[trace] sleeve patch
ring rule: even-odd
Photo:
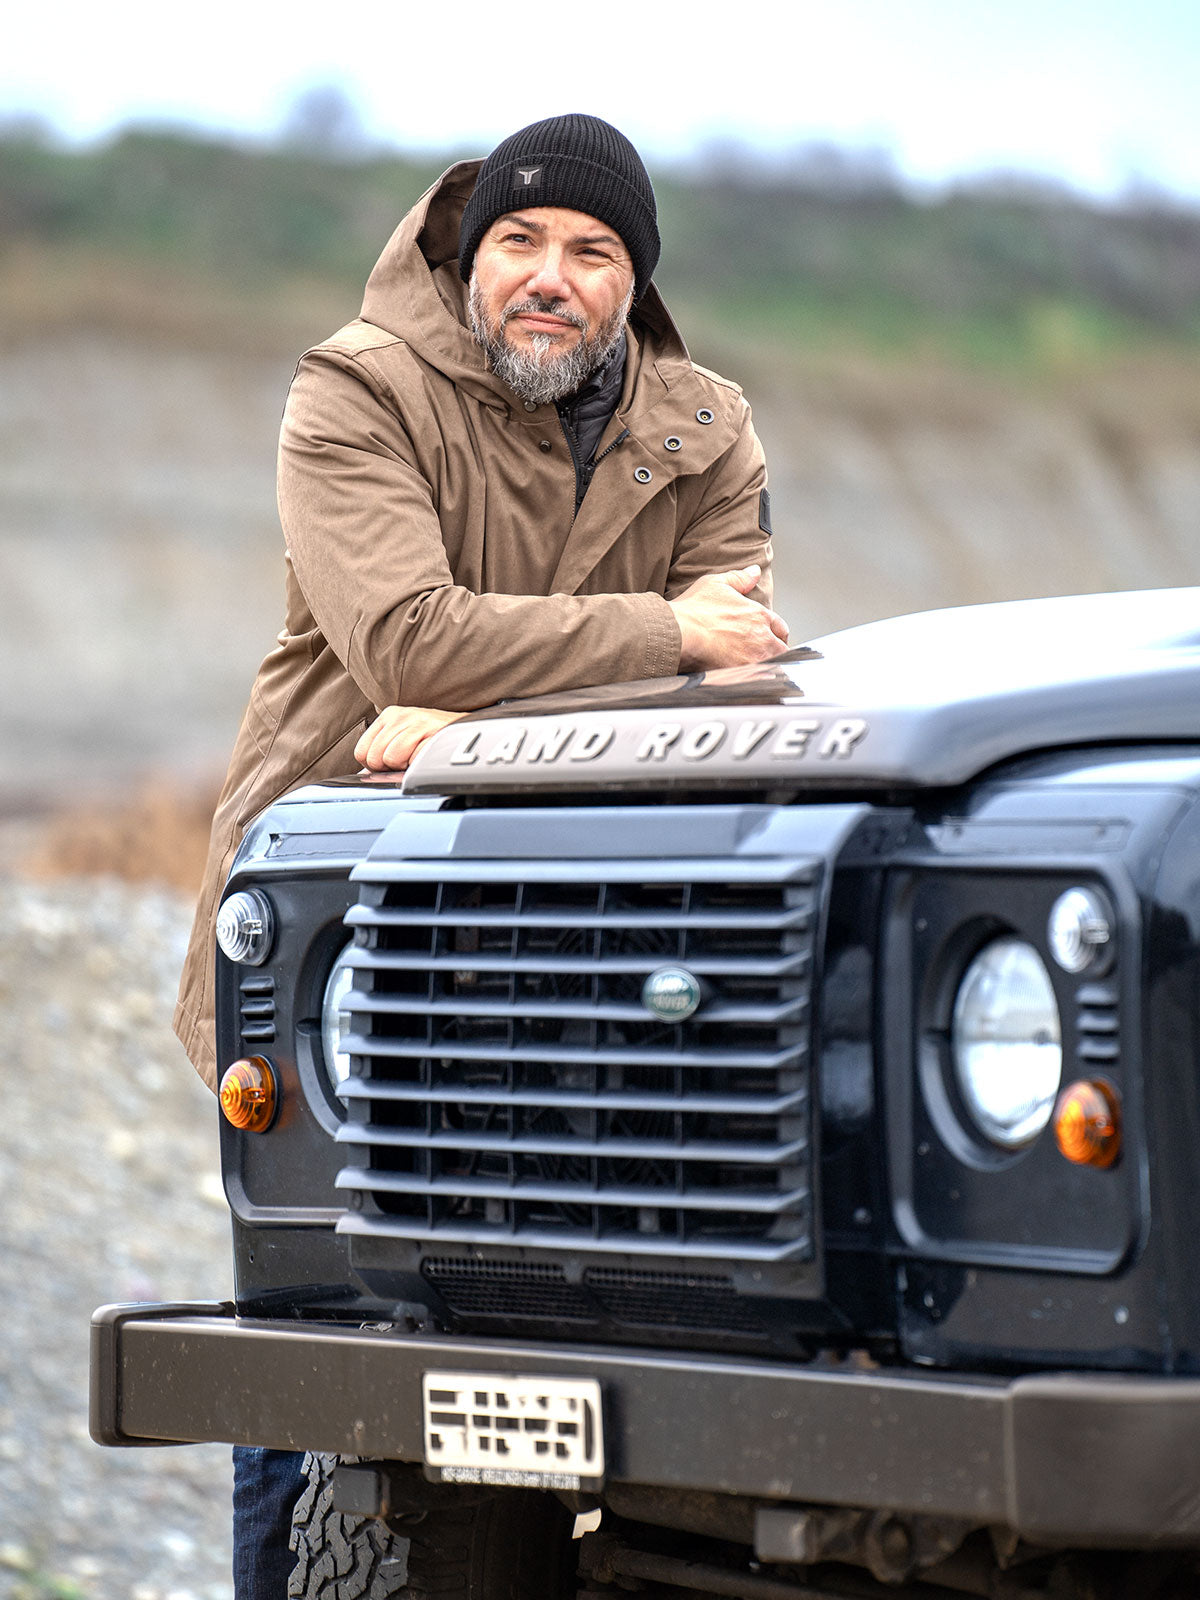
[[[770,509],[770,498],[768,490],[764,488],[760,491],[759,504],[759,524],[760,530],[770,537],[772,533]]]

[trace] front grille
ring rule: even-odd
[[[349,1113],[338,1138],[352,1149],[338,1183],[351,1197],[341,1231],[407,1240],[503,1244],[638,1255],[798,1262],[812,1259],[810,1116],[810,994],[821,863],[810,859],[691,859],[683,863],[413,861],[369,863],[358,869],[361,901],[346,916],[355,932],[350,1081],[342,1089]],[[705,998],[687,1021],[660,1021],[640,1001],[644,979],[664,964],[682,964],[701,984]]]

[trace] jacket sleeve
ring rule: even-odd
[[[700,576],[734,570],[756,562],[762,567],[762,577],[751,596],[766,606],[771,604],[772,591],[769,504],[766,498],[767,474],[764,454],[754,429],[749,406],[740,395],[736,399],[738,430],[734,444],[706,473],[680,491],[681,530],[676,541],[666,588],[666,599],[674,599]]]
[[[454,582],[443,543],[431,486],[419,471],[411,442],[394,410],[380,400],[351,358],[325,349],[303,358],[289,394],[281,431],[278,482],[280,516],[294,568],[318,628],[367,698],[377,707],[395,703],[459,710],[480,708],[500,700],[676,672],[681,636],[666,600],[657,594],[551,595],[477,594]]]

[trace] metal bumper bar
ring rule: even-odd
[[[91,1430],[101,1445],[134,1445],[215,1441],[414,1461],[422,1455],[421,1378],[426,1369],[597,1378],[604,1389],[610,1479],[665,1488],[747,1496],[761,1502],[792,1502],[882,1508],[1008,1527],[1036,1542],[1111,1546],[1200,1545],[1200,1380],[1073,1374],[961,1379],[924,1372],[819,1364],[790,1366],[752,1359],[401,1334],[392,1329],[238,1319],[229,1305],[104,1306],[92,1318]]]

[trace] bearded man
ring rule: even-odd
[[[651,281],[660,250],[653,187],[633,144],[601,119],[574,113],[535,123],[504,140],[485,161],[454,165],[401,222],[368,280],[361,316],[301,359],[286,406],[279,451],[279,506],[287,544],[287,620],[253,687],[213,826],[209,858],[174,1025],[206,1083],[216,1086],[212,1012],[214,910],[245,825],[289,788],[355,770],[404,766],[421,739],[457,714],[510,698],[766,659],[786,649],[787,627],[769,607],[770,527],[765,462],[739,387],[693,364]]]
[[[693,365],[651,281],[660,250],[653,188],[637,152],[621,133],[596,117],[569,114],[530,125],[503,141],[485,161],[454,165],[401,222],[368,280],[361,316],[301,359],[288,399],[279,448],[279,508],[288,546],[286,623],[255,681],[220,801],[174,1025],[208,1085],[217,1083],[212,1017],[214,913],[238,843],[249,821],[290,788],[368,767],[401,769],[426,735],[461,713],[509,698],[763,660],[786,649],[787,627],[769,607],[770,526],[765,464],[740,388]],[[283,1452],[236,1452],[235,1575],[237,1598],[283,1593],[289,1516],[299,1488],[299,1458]]]

